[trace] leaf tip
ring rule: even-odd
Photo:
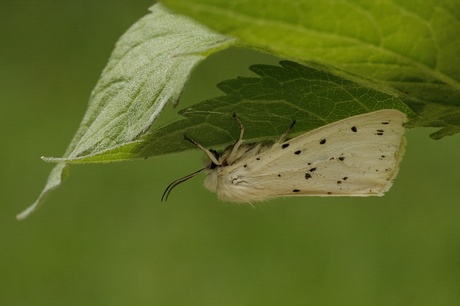
[[[35,202],[20,213],[16,215],[16,219],[19,221],[21,221],[25,219],[33,213],[36,209],[40,201],[39,200],[35,201]]]

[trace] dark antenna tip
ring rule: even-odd
[[[206,167],[201,169],[186,176],[174,181],[170,184],[168,185],[163,194],[161,198],[161,202],[166,202],[173,188],[180,184],[180,183],[184,182],[202,172]]]

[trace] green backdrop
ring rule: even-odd
[[[151,1],[33,1],[23,2],[4,1],[0,5],[1,44],[0,51],[0,258],[0,305],[460,305],[460,178],[460,135],[434,141],[428,138],[429,129],[410,130],[407,134],[408,145],[399,176],[390,192],[384,198],[299,198],[275,200],[252,207],[218,202],[215,196],[202,187],[202,175],[174,189],[167,203],[159,203],[164,188],[172,181],[201,167],[202,154],[197,151],[126,163],[74,167],[70,177],[61,189],[52,194],[41,209],[25,221],[17,222],[14,216],[36,199],[52,166],[40,161],[40,155],[61,156],[84,114],[90,92],[105,64],[118,37],[133,23],[146,13]],[[233,49],[212,56],[199,66],[186,88],[179,108],[222,94],[214,87],[217,82],[240,75],[251,76],[247,65],[258,63],[275,64],[280,60],[253,52]],[[178,118],[175,109],[169,106],[157,126]]]

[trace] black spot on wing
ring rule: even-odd
[[[338,160],[343,161],[345,160],[345,157],[344,156],[340,156],[339,158],[338,156]]]
[[[376,131],[375,135],[382,136],[384,134],[384,130],[383,129],[380,129],[376,130]]]
[[[295,193],[300,192],[300,190],[298,189],[293,189],[294,194]]]
[[[354,126],[352,128],[351,126],[351,131],[356,133],[357,132],[357,128],[358,127]]]
[[[326,139],[324,138],[322,139],[321,139],[319,143],[322,145],[326,143]]]
[[[299,155],[301,152],[301,150],[298,150],[294,152],[294,154]]]
[[[306,173],[305,175],[305,179],[307,179],[307,180],[313,177],[311,175],[310,173]]]
[[[283,144],[282,145],[282,149],[284,149],[288,147],[289,147],[289,143],[285,143]]]
[[[315,167],[312,168],[308,171],[312,172],[316,171],[317,168]]]

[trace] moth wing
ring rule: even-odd
[[[332,123],[301,135],[283,143],[273,145],[270,149],[256,156],[227,167],[225,171],[229,176],[239,178],[235,186],[239,188],[240,195],[237,200],[241,201],[242,197],[246,197],[246,201],[255,201],[281,196],[309,195],[322,196],[380,196],[391,187],[392,182],[399,170],[399,163],[404,152],[405,140],[403,136],[405,130],[403,125],[406,120],[405,114],[396,110],[382,110],[352,117]]]

